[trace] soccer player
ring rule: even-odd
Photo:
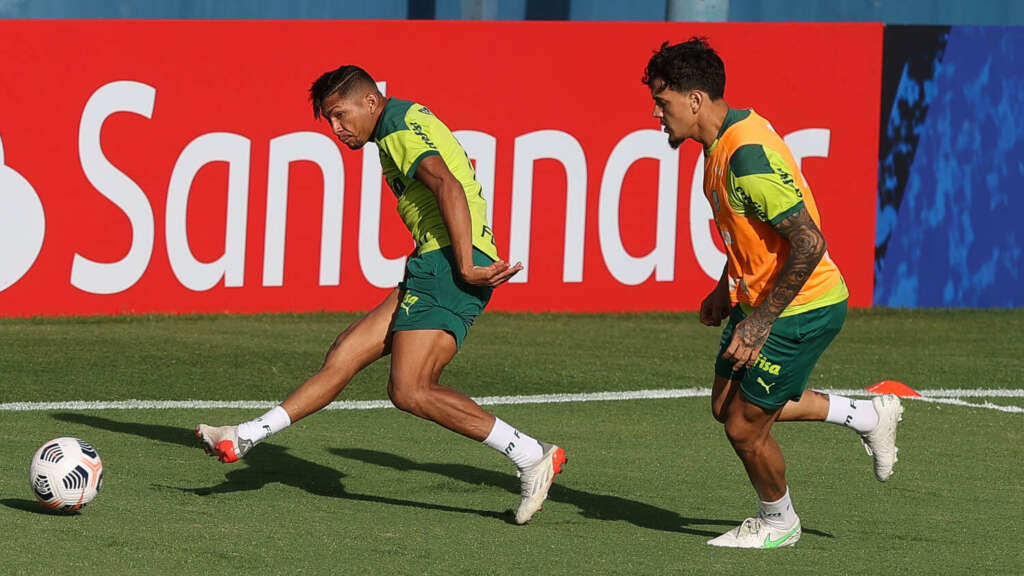
[[[653,116],[659,119],[673,148],[690,138],[704,145],[705,163],[704,189],[728,255],[719,283],[701,303],[700,322],[717,327],[728,316],[717,357],[711,407],[743,465],[760,499],[760,511],[736,528],[707,542],[715,547],[770,548],[794,545],[801,536],[800,521],[793,507],[786,479],[784,457],[770,429],[776,421],[827,421],[859,432],[869,455],[873,455],[877,480],[888,481],[896,461],[895,435],[903,411],[899,399],[891,394],[861,401],[804,389],[817,359],[840,330],[846,316],[848,291],[837,265],[829,258],[814,197],[788,147],[766,120],[750,109],[732,109],[724,99],[725,73],[723,62],[702,37],[672,46],[666,42],[648,61],[643,80],[654,99]]]
[[[315,118],[326,118],[334,135],[351,150],[359,149],[372,140],[378,147],[383,174],[398,200],[398,212],[414,238],[417,249],[408,260],[403,281],[377,307],[348,327],[333,343],[319,372],[304,382],[280,404],[256,419],[234,426],[212,427],[200,423],[196,431],[207,451],[225,462],[235,462],[262,440],[328,405],[360,370],[390,352],[391,370],[387,389],[394,406],[493,448],[515,462],[521,481],[521,501],[514,519],[519,524],[527,523],[540,508],[567,457],[561,447],[539,441],[486,412],[468,396],[438,383],[442,372],[460,348],[472,323],[488,303],[493,290],[522,269],[521,263],[511,266],[498,257],[491,229],[486,222],[486,204],[469,157],[445,124],[419,103],[383,96],[370,75],[358,66],[347,65],[321,75],[309,89]]]

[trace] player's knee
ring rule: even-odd
[[[394,406],[400,410],[416,415],[420,415],[423,401],[423,396],[417,387],[396,379],[394,377],[389,381],[388,390],[389,397]]]
[[[354,340],[352,334],[352,326],[350,328],[338,335],[326,353],[322,369],[320,370],[343,374],[348,374],[350,378],[358,368],[354,365],[362,350],[360,343]]]
[[[726,416],[724,420],[726,436],[737,452],[743,452],[752,451],[756,449],[757,434],[755,429],[745,420],[741,418],[729,418]]]

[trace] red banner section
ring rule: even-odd
[[[673,152],[652,113],[652,100],[640,81],[646,61],[662,42],[707,35],[727,64],[726,98],[733,107],[753,107],[786,138],[817,198],[831,255],[844,272],[856,306],[871,305],[882,25],[878,24],[756,24],[441,22],[306,22],[0,21],[0,315],[361,310],[373,307],[400,278],[413,243],[396,215],[394,195],[383,186],[375,148],[351,152],[332,139],[325,123],[314,122],[305,91],[319,74],[342,64],[362,65],[391,95],[427,104],[457,135],[477,165],[501,254],[527,269],[496,293],[490,309],[529,311],[694,310],[720,274],[725,259],[701,187],[703,167],[700,147],[690,142]]]

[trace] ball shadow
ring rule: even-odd
[[[77,516],[79,511],[68,513],[62,513],[48,508],[44,506],[36,500],[6,498],[8,499],[0,499],[0,505],[13,509],[36,514],[48,516]]]

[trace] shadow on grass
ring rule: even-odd
[[[258,490],[269,484],[281,484],[300,489],[314,495],[448,512],[471,514],[512,522],[512,517],[498,512],[450,506],[357,493],[347,491],[341,481],[345,475],[338,470],[300,458],[289,453],[287,448],[271,443],[262,443],[226,473],[224,482],[213,486],[195,488],[155,485],[164,488],[169,488],[203,497],[214,495]],[[122,422],[96,416],[77,413],[57,413],[52,416],[58,420],[185,446],[196,448],[198,458],[200,445],[193,429],[161,425],[131,422]]]
[[[655,530],[686,533],[711,538],[740,524],[742,520],[708,519],[684,517],[675,512],[637,501],[617,496],[598,494],[570,488],[556,481],[550,489],[548,500],[576,506],[585,518],[598,520],[625,521],[639,527]],[[339,456],[401,471],[420,471],[432,473],[472,484],[487,485],[503,489],[518,495],[519,491],[519,480],[512,475],[460,464],[421,463],[389,453],[362,449],[331,449],[330,452]],[[804,528],[803,533],[829,538],[834,538],[830,533]],[[706,526],[715,526],[715,530],[699,529]]]
[[[342,481],[345,475],[338,470],[294,456],[284,446],[263,442],[227,472],[224,481],[213,486],[194,488],[155,485],[204,497],[221,494],[258,490],[269,484],[283,484],[319,496],[439,511],[478,515],[514,523],[512,511],[500,512],[443,505],[346,491]],[[600,520],[622,520],[643,528],[712,537],[740,524],[740,520],[706,519],[684,517],[675,512],[630,499],[577,490],[556,482],[549,493],[549,500],[575,505],[585,518]],[[518,480],[512,475],[460,464],[419,463],[390,453],[360,449],[330,449],[331,453],[344,458],[403,471],[422,471],[437,474],[463,482],[493,486],[518,495],[519,489]],[[57,420],[184,446],[200,448],[193,429],[163,425],[118,421],[82,413],[56,413],[51,416]],[[32,501],[6,500],[1,502],[9,507],[28,510]],[[804,528],[803,533],[832,538],[832,534]],[[716,530],[701,530],[705,526],[715,526]]]
[[[78,511],[70,513],[62,513],[48,508],[44,506],[36,500],[7,498],[8,499],[0,499],[0,504],[13,509],[48,516],[73,516],[78,515]]]

